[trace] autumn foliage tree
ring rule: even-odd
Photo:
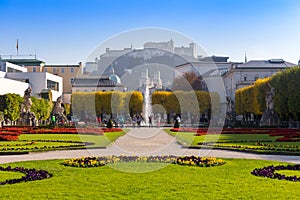
[[[152,94],[152,100],[153,112],[163,114],[163,113],[167,114],[169,121],[170,115],[175,114],[175,115],[179,114],[180,115],[185,114],[198,115],[207,111],[211,109],[218,109],[219,107],[220,99],[218,93],[210,93],[202,91],[179,91],[171,92],[161,91],[157,91]]]
[[[92,115],[103,116],[103,114],[111,115],[114,114],[128,114],[141,113],[143,108],[143,96],[141,92],[134,91],[130,92],[126,92],[112,91],[103,92],[97,91],[99,92],[77,92],[72,94],[72,109],[73,113],[82,117],[83,118],[87,115]]]
[[[203,86],[202,77],[198,75],[194,72],[187,72],[180,76],[176,77],[173,82],[172,87],[172,89],[173,91],[178,90],[186,91],[197,90],[202,90]]]

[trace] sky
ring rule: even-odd
[[[230,61],[243,61],[246,53],[249,60],[280,58],[293,63],[297,63],[300,57],[300,1],[295,0],[182,0],[48,0],[0,0],[0,20],[1,24],[0,35],[0,55],[16,54],[16,43],[18,39],[19,54],[37,54],[38,58],[49,64],[76,64],[85,60],[88,56],[97,46],[113,36],[128,30],[146,27],[157,27],[176,31],[190,38],[205,50],[208,55],[230,56]],[[128,41],[128,46],[122,44],[119,49],[129,47],[132,43],[134,48],[140,48],[135,45],[135,41]],[[177,44],[180,46],[188,44]]]

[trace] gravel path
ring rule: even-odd
[[[39,160],[62,159],[78,157],[89,156],[125,155],[137,155],[141,156],[160,155],[191,155],[206,156],[228,158],[241,158],[250,159],[269,160],[289,162],[291,163],[300,164],[300,156],[267,155],[255,154],[222,150],[196,149],[189,149],[183,148],[176,142],[175,138],[168,135],[162,129],[154,128],[137,128],[130,131],[105,149],[74,150],[41,152],[39,153],[32,153],[24,155],[20,155],[0,156],[0,163],[7,163],[20,161]]]

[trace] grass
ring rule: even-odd
[[[200,148],[210,148],[212,147],[218,149],[224,149],[240,151],[245,151],[257,153],[283,154],[294,155],[300,155],[300,142],[277,142],[276,140],[279,136],[270,136],[267,134],[216,134],[197,136],[193,136],[196,134],[193,132],[173,132],[168,129],[164,130],[170,135],[176,137],[177,141],[182,145],[186,147]],[[202,144],[203,142],[208,143],[214,142],[216,144]]]
[[[299,192],[300,182],[283,181],[258,177],[251,175],[250,172],[255,168],[260,168],[265,166],[281,164],[281,163],[268,161],[236,159],[224,159],[226,163],[224,166],[204,168],[187,166],[169,165],[158,170],[146,173],[128,173],[116,170],[108,166],[93,168],[80,168],[66,167],[60,164],[63,160],[39,161],[23,162],[9,164],[12,166],[23,166],[27,168],[33,168],[44,169],[53,174],[52,178],[39,181],[0,186],[1,199],[109,199],[299,199]],[[144,168],[149,169],[155,167],[156,163],[119,163],[118,167],[131,170]]]
[[[0,182],[4,181],[8,179],[11,179],[22,178],[20,177],[24,176],[24,174],[17,172],[10,172],[0,171]]]
[[[125,131],[121,132],[108,132],[103,135],[94,135],[72,134],[21,134],[18,141],[0,141],[0,153],[4,154],[10,152],[34,152],[39,151],[60,150],[67,149],[90,148],[104,148],[113,142],[119,137],[125,134],[127,132]],[[95,144],[85,146],[79,145],[83,142],[91,142]],[[76,146],[70,146],[72,145],[78,145]]]
[[[277,173],[288,176],[295,176],[300,177],[300,171],[290,170],[279,170],[274,172]]]

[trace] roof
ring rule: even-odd
[[[79,67],[81,66],[79,64],[71,65],[61,65],[57,64],[59,65],[46,65],[43,67],[49,67],[47,68],[54,67],[58,68],[61,67],[68,67],[66,68],[70,67],[74,67],[72,68],[76,67],[74,68]]]
[[[1,60],[15,64],[21,66],[40,66],[41,63],[43,63],[45,62],[40,60],[34,59],[1,59]]]
[[[204,57],[199,59],[200,61],[213,62],[228,62],[229,57],[225,56],[216,56],[212,55],[214,56]]]
[[[236,68],[249,69],[260,69],[264,68],[268,69],[273,68],[277,68],[282,69],[295,66],[297,64],[292,64],[294,63],[287,62],[282,59],[272,59],[268,60],[252,60],[250,61],[236,66]]]
[[[110,76],[110,80],[111,80],[118,84],[121,84],[121,79],[116,75],[114,74]]]
[[[210,70],[202,75],[203,77],[216,76],[222,76],[228,72],[230,70],[227,68],[221,68],[217,69],[214,69]]]
[[[236,63],[228,62],[208,62],[198,61],[196,62],[190,62],[176,66],[175,68],[179,70],[179,69],[183,69],[187,67],[192,67],[197,71],[201,70],[200,71],[201,73],[205,73],[209,71],[206,70],[214,70],[228,69],[233,65]]]
[[[80,78],[75,78],[73,81],[72,86],[75,87],[124,87],[121,84],[117,83],[110,79],[110,77],[84,77]]]

